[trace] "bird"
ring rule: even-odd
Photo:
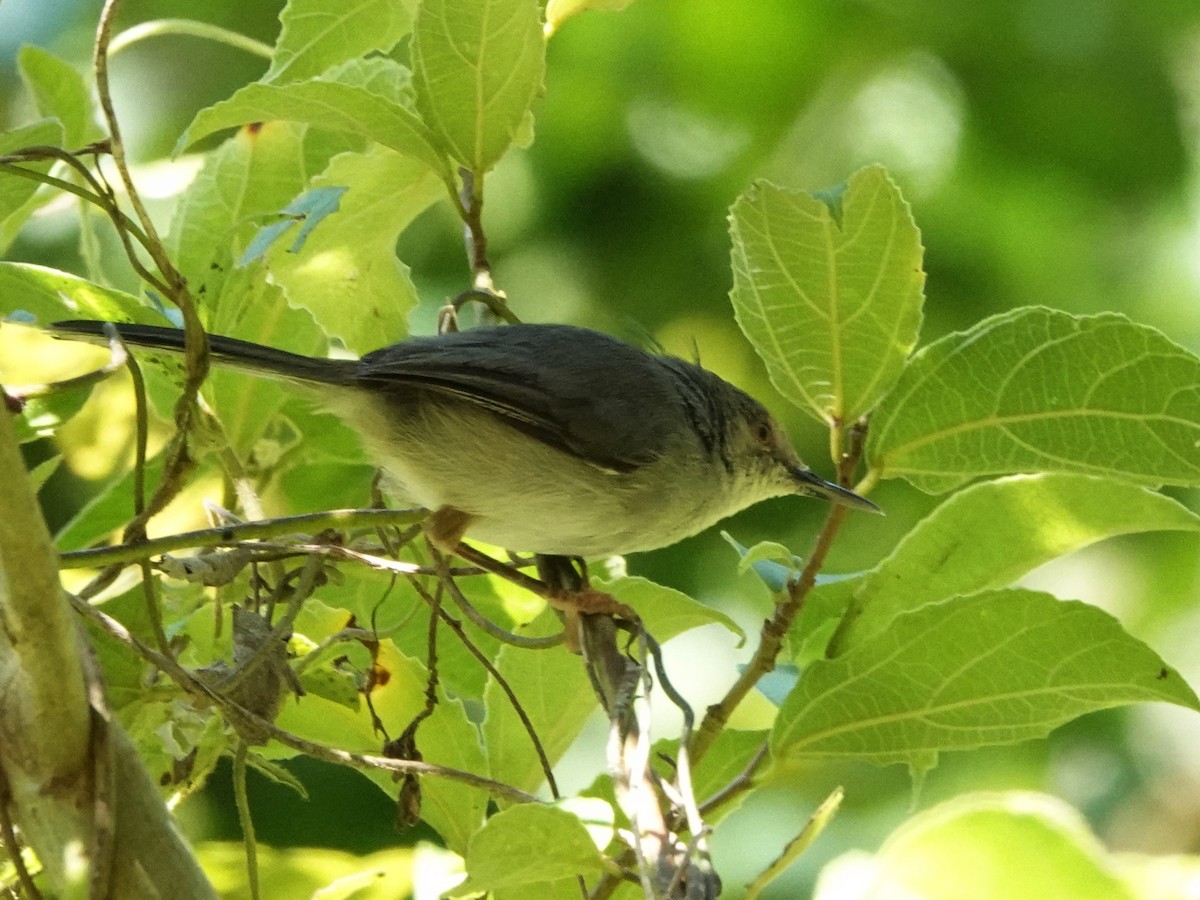
[[[510,550],[549,556],[597,558],[658,549],[683,540],[760,501],[783,495],[806,495],[855,509],[880,512],[873,502],[816,474],[803,463],[782,427],[756,399],[696,363],[644,350],[595,330],[563,324],[505,324],[408,338],[355,359],[313,358],[230,337],[209,335],[210,352],[216,363],[295,384],[357,432],[394,500],[432,511],[428,530],[438,547],[452,548],[465,537]],[[112,327],[127,345],[174,353],[184,351],[184,331],[169,327],[75,320],[52,323],[50,333],[70,339],[101,340]]]

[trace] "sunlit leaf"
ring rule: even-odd
[[[69,318],[83,318],[122,322],[162,323],[162,318],[155,315],[135,297],[124,292],[103,287],[68,273],[30,264],[2,261],[0,265],[0,318],[20,311],[30,314],[42,325]]]
[[[923,349],[913,360],[872,426],[868,447],[869,464],[884,477],[902,477],[928,493],[946,492],[978,476],[1038,471],[1070,471],[1114,476],[1148,485],[1200,483],[1200,359],[1155,330],[1116,314],[1079,316],[1032,306],[989,318],[966,331],[952,334]]]
[[[327,217],[338,211],[341,199],[348,188],[342,186],[313,188],[301,194],[280,211],[281,220],[267,225],[260,229],[239,261],[239,265],[245,265],[263,257],[267,250],[285,234],[295,228],[296,233],[286,250],[292,253],[299,252],[314,228]]]
[[[231,97],[201,111],[185,131],[177,146],[180,150],[209,134],[227,128],[275,120],[306,123],[317,127],[350,132],[367,138],[422,162],[441,175],[447,172],[444,160],[436,150],[427,129],[414,113],[397,101],[356,85],[321,79],[313,79],[284,85],[252,84],[239,90]]]
[[[407,318],[418,299],[407,267],[395,257],[396,238],[422,212],[446,193],[443,183],[428,167],[379,145],[360,153],[340,154],[310,183],[317,189],[345,189],[338,212],[321,221],[301,248],[288,249],[282,242],[271,248],[267,255],[272,280],[282,287],[291,305],[308,310],[326,333],[338,338],[359,355],[401,339],[409,331]]]
[[[673,637],[695,628],[710,624],[719,624],[742,640],[746,634],[729,616],[680,592],[644,578],[628,576],[608,581],[596,579],[593,586],[611,593],[620,601],[633,608],[640,616],[647,631],[661,643]]]
[[[99,136],[100,130],[94,119],[94,108],[89,90],[80,72],[68,63],[40,46],[24,45],[18,53],[18,64],[22,80],[32,96],[39,115],[57,119],[63,127],[62,141],[67,148],[78,148]]]
[[[6,247],[39,202],[34,197],[40,183],[35,179],[0,171],[0,248]],[[0,134],[0,157],[28,147],[42,145],[61,145],[63,130],[61,124],[54,120],[46,120]],[[45,174],[51,169],[52,161],[48,159],[44,161],[13,163],[19,168]]]
[[[787,399],[826,422],[851,422],[872,409],[896,381],[916,341],[921,319],[923,276],[921,240],[906,202],[881,166],[862,169],[844,187],[822,195],[807,194],[760,182],[739,198],[730,211],[734,285],[731,296],[738,322],[766,364],[771,380]]]
[[[534,0],[425,0],[420,6],[414,28],[412,56],[417,107],[436,140],[456,162],[480,176],[492,167],[514,140],[543,82],[545,46],[539,4]]]
[[[319,75],[338,63],[376,51],[388,51],[411,29],[411,7],[415,2],[402,3],[395,0],[289,0],[280,15],[281,31],[274,49],[271,66],[261,80],[279,83],[292,82]]]
[[[379,754],[385,737],[376,730],[374,717],[365,702],[353,707],[308,694],[297,702],[285,703],[277,723],[285,729],[306,738],[349,750]],[[372,661],[375,683],[371,693],[372,708],[393,739],[402,733],[422,706],[429,672],[418,660],[400,652],[391,639],[380,640]],[[439,692],[438,703],[432,715],[422,723],[417,733],[417,747],[425,761],[471,772],[481,772],[485,765],[476,727],[468,721],[462,703]],[[464,850],[467,839],[480,825],[489,798],[485,791],[446,778],[427,778],[422,781],[421,817],[437,830],[452,849]],[[394,797],[399,787],[390,772],[368,771],[370,779]],[[279,758],[295,755],[293,750],[272,744],[263,755]]]

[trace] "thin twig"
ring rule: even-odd
[[[222,710],[236,730],[254,734],[261,734],[314,759],[364,770],[379,770],[445,778],[485,790],[497,798],[516,803],[539,803],[538,798],[512,786],[465,771],[429,763],[394,759],[345,751],[307,740],[284,730],[273,723],[245,710],[185,670],[174,660],[159,653],[135,637],[120,623],[100,610],[68,594],[73,607],[107,633],[172,678],[188,694],[204,697]]]
[[[539,638],[527,637],[505,630],[482,614],[467,598],[447,569],[443,583],[455,603],[470,621],[490,636],[503,643],[523,649],[541,650],[563,645],[565,636],[563,632]]]
[[[458,200],[458,209],[464,223],[466,248],[472,275],[472,284],[475,289],[489,293],[496,293],[492,277],[491,265],[488,258],[487,239],[482,223],[483,193],[482,179],[469,169],[461,168],[460,173],[462,187]]]
[[[246,540],[267,539],[307,530],[320,531],[330,528],[371,528],[392,524],[410,524],[425,518],[426,512],[419,510],[344,509],[312,513],[253,522],[230,524],[109,547],[67,552],[60,555],[60,569],[98,568],[131,564],[147,558],[182,549],[227,546]]]
[[[762,744],[740,773],[736,776],[726,785],[700,804],[699,808],[702,815],[706,815],[721,808],[731,800],[753,788],[755,773],[769,754],[769,744],[765,739]]]
[[[208,373],[208,340],[185,280],[171,260],[137,191],[129,170],[119,126],[112,101],[108,73],[108,51],[113,21],[121,0],[106,0],[101,12],[96,34],[93,63],[98,98],[109,131],[108,148],[130,203],[147,238],[146,249],[166,283],[164,294],[180,311],[185,332],[185,381],[174,410],[175,433],[168,444],[162,478],[145,510],[130,523],[126,533],[137,534],[143,530],[146,522],[164,508],[182,487],[186,474],[194,464],[188,446],[189,435],[195,422],[199,390]],[[127,247],[127,254],[135,268],[141,265]]]
[[[845,507],[834,505],[828,511],[825,523],[818,536],[815,545],[799,578],[788,583],[786,597],[776,606],[774,615],[763,624],[758,645],[752,658],[739,677],[718,703],[709,707],[699,729],[694,736],[690,749],[693,762],[698,764],[725,726],[732,712],[767,673],[773,670],[787,634],[816,578],[844,518]]]
[[[552,797],[559,799],[560,795],[551,764],[536,730],[508,681],[491,661],[470,639],[464,631],[460,622],[452,617],[443,609],[439,609],[439,614],[442,621],[449,626],[469,652],[476,658],[504,693],[530,739]],[[422,584],[415,578],[410,578],[410,582],[416,591],[429,603],[433,601]]]
[[[689,748],[693,763],[698,763],[727,724],[730,715],[764,675],[773,670],[784,641],[814,584],[846,514],[846,507],[834,504],[829,509],[824,523],[804,568],[798,577],[788,582],[785,597],[776,606],[774,615],[763,624],[758,645],[750,662],[720,701],[708,708],[706,715]],[[867,423],[861,419],[850,431],[850,446],[837,462],[840,484],[849,485],[860,460],[865,442]]]
[[[249,891],[252,900],[260,900],[259,874],[256,837],[246,786],[248,745],[247,740],[239,739],[234,756],[232,777],[239,822],[242,829],[246,858]]]

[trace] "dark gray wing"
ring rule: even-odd
[[[618,471],[631,471],[656,459],[665,451],[668,438],[685,420],[673,373],[656,357],[601,333],[571,326],[530,324],[484,327],[432,337],[414,338],[369,354],[360,361],[355,380],[362,387],[402,395],[409,387],[418,387],[460,399],[490,411],[531,436],[592,463]]]

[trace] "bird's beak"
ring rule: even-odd
[[[855,509],[859,509],[879,514],[884,513],[876,504],[854,492],[821,478],[810,470],[803,468],[794,468],[792,473],[797,485],[798,492],[827,500],[832,503]]]

